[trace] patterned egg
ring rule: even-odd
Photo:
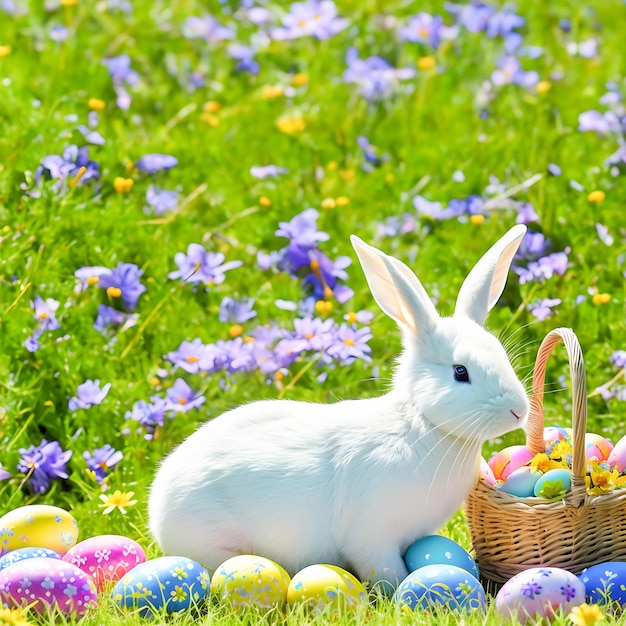
[[[32,558],[47,558],[62,559],[61,555],[54,551],[46,548],[37,548],[32,547],[28,548],[24,548],[11,551],[0,558],[0,570],[1,570],[19,561]]]
[[[114,601],[123,608],[139,609],[141,615],[149,617],[155,612],[164,610],[168,613],[183,611],[202,603],[209,594],[210,577],[206,569],[200,564],[186,557],[178,556],[164,556],[141,563],[132,569],[119,580],[112,592]]]
[[[146,561],[146,555],[140,545],[132,539],[118,535],[102,535],[87,539],[78,543],[63,556],[64,560],[83,570],[93,578],[98,591],[102,591],[108,583],[116,582],[137,565]]]
[[[358,579],[344,569],[336,566],[324,564],[315,564],[307,567],[295,574],[289,585],[287,593],[287,602],[292,605],[301,603],[305,603],[309,608],[320,612],[328,610],[333,611],[343,611],[364,605],[367,601],[367,595],[364,587]]]
[[[491,468],[485,459],[481,456],[480,463],[480,476],[484,479],[486,483],[492,486],[496,484],[496,480]]]
[[[606,461],[609,457],[614,447],[612,443],[609,440],[602,436],[594,433],[586,433],[585,438],[585,447],[586,445],[585,453],[587,461],[594,458],[600,461]]]
[[[527,447],[522,445],[513,445],[501,450],[489,459],[488,463],[493,472],[495,479],[499,481],[506,480],[513,471],[529,463],[532,459],[533,455]]]
[[[572,437],[572,430],[556,426],[549,426],[544,428],[543,437],[545,442],[557,441],[562,440],[567,440],[571,441]]]
[[[496,607],[500,614],[506,618],[516,618],[524,625],[528,619],[532,623],[544,618],[549,622],[555,615],[560,607],[566,615],[575,607],[585,602],[585,585],[573,574],[563,569],[552,567],[531,568],[516,575],[505,583],[496,596]]]
[[[212,577],[210,589],[213,596],[229,602],[233,607],[248,607],[253,606],[263,609],[283,606],[287,598],[287,591],[290,581],[290,576],[280,565],[266,558],[249,555],[239,555],[229,559],[217,568]]]
[[[66,615],[75,614],[81,617],[88,608],[97,606],[97,591],[93,580],[81,570],[61,559],[38,557],[21,560],[0,571],[0,599],[11,607],[19,607],[32,604],[35,611],[42,613],[48,608],[56,608]]]
[[[608,462],[611,469],[617,469],[621,473],[626,472],[626,436],[624,436],[616,443],[608,458]]]
[[[606,562],[585,569],[579,576],[579,578],[585,586],[587,603],[591,604],[610,605],[618,604],[620,609],[626,608],[626,562]]]
[[[539,478],[535,484],[534,491],[534,496],[551,499],[557,497],[570,490],[571,486],[571,472],[567,469],[552,469],[548,471]]]
[[[542,476],[542,472],[532,471],[530,467],[524,466],[512,472],[508,477],[505,482],[500,485],[500,490],[507,493],[520,497],[529,497],[534,495],[534,489],[537,482]]]
[[[431,609],[441,604],[448,609],[467,612],[478,609],[485,610],[486,606],[486,594],[480,582],[468,571],[454,565],[440,564],[434,564],[425,566],[416,570],[403,580],[396,591],[394,599],[397,604],[409,607],[412,611],[417,607],[425,609]]]
[[[58,507],[49,505],[29,505],[14,509],[0,518],[0,556],[18,548],[31,547],[47,548],[63,555],[78,541],[78,529],[75,519],[66,511]]]
[[[454,565],[468,571],[475,577],[479,578],[479,571],[476,563],[469,553],[461,546],[453,540],[443,536],[437,535],[429,535],[414,542],[406,551],[404,558],[407,567],[411,572],[427,565],[436,564],[445,564]]]

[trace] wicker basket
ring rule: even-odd
[[[578,575],[586,567],[608,561],[626,561],[626,489],[618,489],[605,495],[591,495],[587,493],[584,479],[586,470],[585,439],[587,411],[584,363],[581,348],[574,332],[567,328],[557,328],[549,333],[541,344],[535,364],[526,445],[534,454],[545,451],[543,407],[543,390],[547,357],[559,342],[563,341],[568,354],[573,392],[572,415],[573,437],[572,483],[571,490],[561,501],[555,501],[537,497],[521,498],[503,492],[480,479],[466,501],[466,511],[476,560],[483,579],[501,584],[525,569],[540,566],[562,567]]]

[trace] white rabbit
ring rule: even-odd
[[[402,328],[404,349],[399,358],[391,392],[373,399],[348,400],[329,405],[281,400],[261,401],[242,406],[207,422],[162,462],[152,486],[149,503],[150,530],[165,554],[189,556],[213,570],[233,554],[254,554],[275,560],[292,574],[311,563],[329,563],[352,570],[362,579],[394,586],[408,574],[402,555],[413,541],[438,529],[459,507],[477,480],[482,443],[524,425],[529,408],[527,396],[498,340],[481,326],[503,291],[511,261],[527,229],[516,225],[481,258],[461,286],[453,317],[440,317],[416,275],[404,264],[352,236],[353,243],[376,302]]]

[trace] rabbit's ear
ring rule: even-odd
[[[428,328],[436,323],[439,317],[435,308],[424,288],[415,274],[402,262],[365,243],[353,234],[351,240],[364,272],[372,294],[378,305],[384,312],[412,334],[416,335],[426,332]]]
[[[503,292],[512,260],[527,230],[525,226],[520,224],[512,228],[484,254],[471,271],[465,280],[459,292],[456,304],[455,315],[464,315],[483,326],[488,312],[496,303]]]

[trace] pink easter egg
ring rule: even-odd
[[[490,458],[488,464],[492,469],[495,479],[498,481],[506,480],[511,473],[517,469],[527,464],[532,460],[533,456],[529,449],[525,446],[521,445],[514,445],[503,449]]]
[[[87,609],[97,605],[97,589],[91,577],[78,568],[60,559],[39,557],[19,561],[0,571],[0,600],[11,608],[30,606],[38,613],[42,613],[48,608],[57,609],[65,615],[83,616]]]
[[[78,543],[63,556],[63,560],[76,566],[93,578],[98,591],[102,591],[108,583],[116,582],[137,565],[146,561],[146,556],[144,551],[138,543],[127,537],[119,535],[100,535],[85,540]]]
[[[555,426],[548,426],[544,428],[543,438],[545,442],[559,441],[566,440],[571,440],[571,429],[566,429],[561,427]]]
[[[621,473],[626,472],[626,435],[617,442],[608,457],[608,463],[611,469],[617,469]]]
[[[585,602],[585,585],[572,573],[566,570],[554,567],[535,567],[519,573],[505,583],[496,596],[496,606],[499,613],[507,619],[516,618],[522,624],[535,624],[543,618],[548,623],[556,617],[560,608],[566,616],[575,607]]]
[[[594,433],[586,433],[585,438],[585,444],[586,448],[585,453],[587,461],[594,458],[600,461],[607,461],[614,446],[609,440],[602,436]]]
[[[495,485],[497,481],[496,481],[495,477],[491,468],[485,459],[481,456],[480,465],[480,476],[484,479],[487,484],[491,485]]]

